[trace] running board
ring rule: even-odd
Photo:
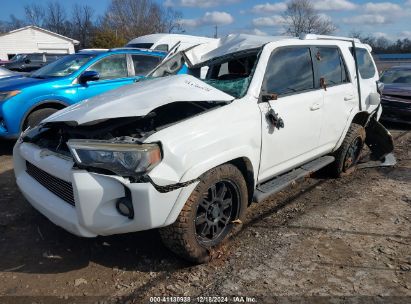
[[[259,185],[257,187],[254,193],[254,201],[260,202],[264,200],[269,197],[269,196],[282,190],[293,183],[305,177],[309,176],[313,173],[326,166],[332,163],[336,158],[332,156],[324,156],[303,165],[289,172],[274,178]]]

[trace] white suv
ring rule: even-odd
[[[174,252],[187,259],[197,262],[208,262],[210,249],[220,244],[243,220],[248,204],[262,200],[293,182],[327,165],[336,176],[350,169],[357,161],[364,143],[368,144],[376,158],[382,157],[393,149],[391,136],[377,121],[381,111],[377,89],[378,74],[370,53],[370,47],[354,39],[309,35],[299,38],[230,35],[224,38],[175,54],[151,73],[151,79],[104,94],[56,113],[21,136],[14,149],[14,164],[17,183],[27,200],[54,223],[79,236],[90,237],[159,228],[165,244]]]

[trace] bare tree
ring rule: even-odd
[[[68,34],[70,27],[66,19],[66,15],[65,10],[61,4],[59,2],[55,1],[56,2],[48,2],[46,8],[45,26],[50,30],[59,34],[66,35]]]
[[[14,16],[16,15],[12,14],[10,15],[9,30],[13,30],[16,29],[21,28],[27,25],[24,20],[22,20]]]
[[[72,30],[73,38],[79,39],[81,48],[85,48],[89,47],[94,26],[93,25],[93,21],[94,9],[87,5],[80,5],[76,4],[73,6],[72,17],[72,23],[73,25]]]
[[[155,1],[153,0],[112,0],[103,18],[102,24],[104,25],[103,28],[115,29],[119,33],[126,39],[131,39],[142,35],[160,32],[171,32],[177,28],[177,20],[182,17],[179,13],[170,8],[166,9]]]
[[[303,33],[330,34],[334,32],[337,28],[331,20],[324,16],[320,15],[314,7],[313,3],[309,0],[292,0],[287,3],[287,8],[283,15],[284,21],[284,27],[287,34],[294,36],[298,36]]]
[[[183,30],[181,22],[180,22],[182,18],[182,13],[178,11],[173,10],[172,8],[168,7],[164,12],[161,29],[160,32],[165,32],[169,33],[178,32],[182,32]]]
[[[25,6],[24,6],[26,18],[27,22],[31,25],[33,25],[41,27],[44,25],[45,14],[44,9],[41,5],[33,3]]]

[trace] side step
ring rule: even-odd
[[[289,172],[274,178],[259,185],[257,187],[254,193],[254,201],[260,202],[264,200],[271,195],[282,190],[293,183],[303,178],[308,176],[331,163],[336,159],[332,156],[324,156],[305,164],[300,167],[293,170]]]

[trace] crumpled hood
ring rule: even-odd
[[[55,113],[42,122],[66,122],[78,125],[113,118],[145,116],[157,107],[175,102],[216,101],[231,101],[236,98],[219,90],[190,75],[177,75],[160,78],[145,80],[138,83],[122,87],[76,104]]]

